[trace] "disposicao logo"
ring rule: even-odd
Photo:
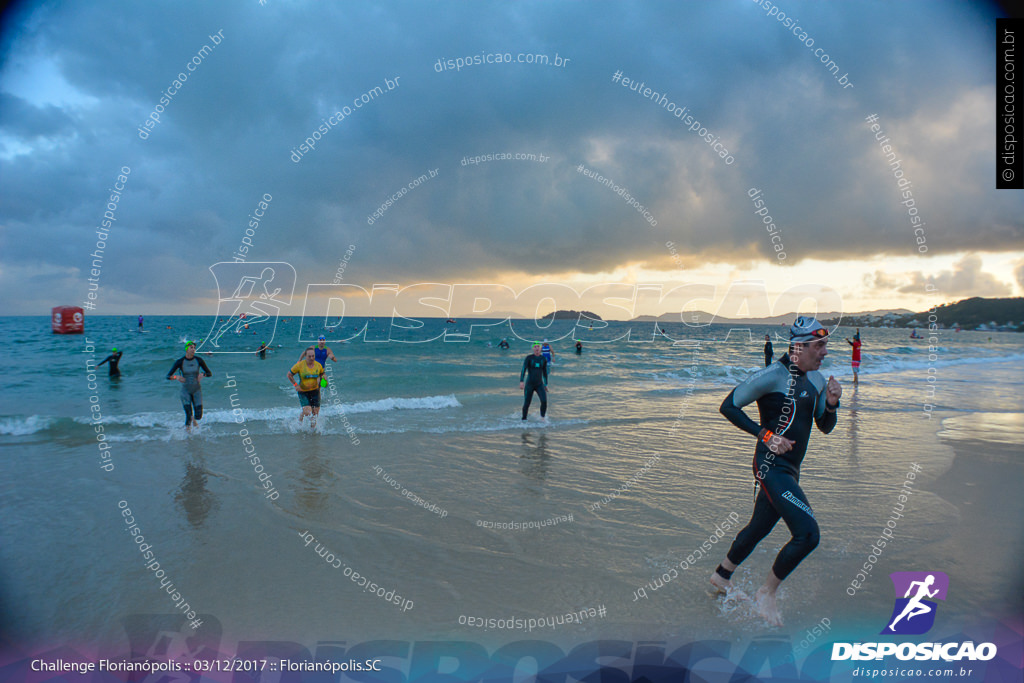
[[[933,599],[945,600],[950,579],[944,572],[897,572],[889,575],[894,585],[896,599],[888,625],[880,634],[918,635],[926,633],[934,624],[938,604]]]
[[[945,600],[949,585],[949,576],[942,572],[930,571],[926,572],[897,572],[890,574],[895,590],[894,607],[882,635],[922,635],[934,626],[938,603],[934,600]],[[982,643],[976,646],[972,641],[965,642],[929,643],[834,643],[831,660],[880,660],[887,656],[894,655],[901,660],[932,660],[957,661],[962,659],[987,661],[995,657],[998,648],[992,643]]]

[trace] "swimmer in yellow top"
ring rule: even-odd
[[[304,357],[295,364],[287,374],[288,379],[297,390],[302,410],[299,420],[300,424],[304,416],[311,415],[311,428],[315,428],[316,420],[320,407],[320,387],[327,384],[323,378],[324,372],[323,366],[315,360],[315,348],[311,346],[304,351]],[[299,376],[300,381],[296,383],[294,378],[295,374]]]

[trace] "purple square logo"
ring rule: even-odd
[[[880,634],[921,635],[931,629],[934,623],[937,609],[937,600],[945,600],[948,589],[949,579],[945,573],[936,571],[928,572],[896,572],[889,575],[894,584],[895,598],[894,608],[887,626]]]

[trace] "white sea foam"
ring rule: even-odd
[[[24,417],[18,417],[0,418],[0,435],[20,436],[33,434],[47,429],[56,422],[56,418],[35,415]]]
[[[390,397],[378,400],[332,405],[324,404],[320,412],[321,416],[345,415],[402,410],[438,410],[463,407],[454,395],[403,398]],[[205,412],[201,422],[205,425],[262,422],[271,423],[296,419],[298,404],[294,406],[281,406],[259,409],[241,408],[236,412],[232,410],[211,410]],[[143,428],[177,428],[183,425],[182,413],[177,411],[139,413],[130,415],[106,415],[101,422],[106,425],[126,425]],[[89,417],[79,417],[74,420],[80,424],[93,424]],[[48,419],[31,416],[27,421]],[[34,430],[46,429],[47,424]],[[1,430],[5,423],[0,423]],[[0,431],[0,433],[17,433]]]

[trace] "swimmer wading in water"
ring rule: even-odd
[[[109,363],[109,377],[120,377],[119,362],[124,352],[118,350],[115,346],[110,354],[96,365],[97,368],[105,364]]]
[[[315,429],[318,415],[320,410],[320,386],[326,386],[323,366],[315,360],[315,348],[311,346],[304,351],[304,357],[295,364],[286,375],[288,379],[296,389],[302,410],[299,417],[300,424],[305,416],[311,416],[310,422],[311,428]],[[299,376],[299,382],[295,381],[294,376]]]
[[[524,389],[524,403],[522,409],[522,421],[526,420],[534,391],[538,394],[541,402],[540,409],[541,418],[545,420],[547,407],[547,395],[548,363],[541,350],[541,344],[537,343],[533,345],[532,353],[525,357],[520,376],[520,389]]]
[[[176,379],[183,384],[180,391],[180,396],[186,417],[186,428],[190,430],[192,426],[197,426],[203,412],[200,371],[207,377],[211,377],[212,373],[202,359],[195,356],[196,343],[191,341],[186,343],[186,352],[184,356],[176,361],[167,375],[167,379]],[[175,375],[179,370],[181,375]]]

